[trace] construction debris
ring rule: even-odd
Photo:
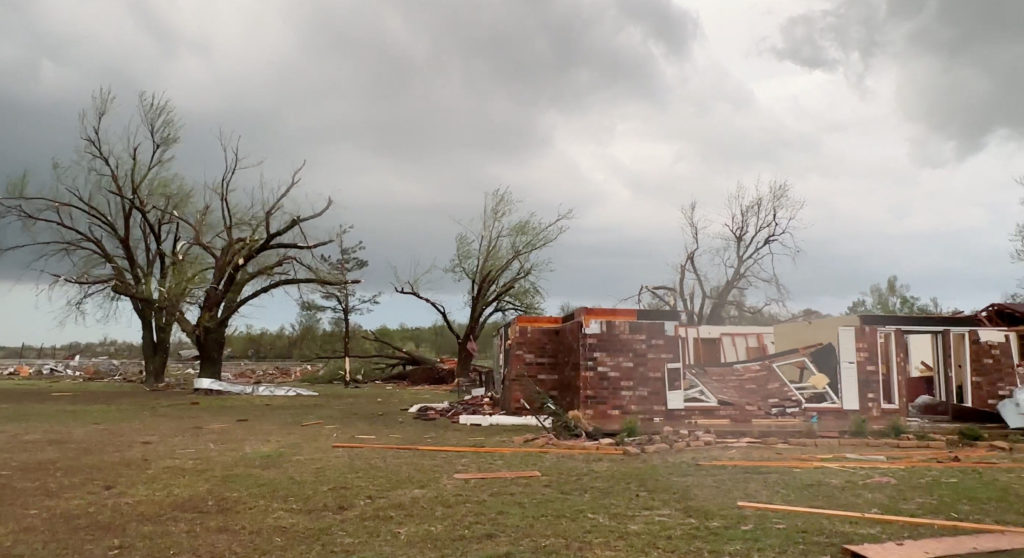
[[[1024,549],[1024,534],[1002,532],[948,537],[941,537],[918,540],[907,540],[874,544],[852,545],[843,545],[843,556],[850,558],[936,558],[982,554]]]
[[[822,509],[747,502],[737,502],[737,506],[744,509],[806,513],[825,515],[835,517],[842,517],[866,519],[912,525],[919,525],[993,532],[1001,532],[1024,533],[1024,527],[1003,526],[990,524],[983,524],[935,519],[918,518],[867,513],[852,512],[837,510]]]
[[[314,425],[323,424],[324,420],[313,420],[315,421],[311,421],[300,424],[301,427],[311,426]]]
[[[1024,429],[1024,386],[1019,386],[1014,389],[1012,397],[1000,401],[997,405],[997,410],[1003,419],[1011,429]]]
[[[435,420],[439,418],[448,418],[452,423],[485,425],[494,424],[502,424],[501,420],[491,422],[490,417],[501,414],[495,403],[496,398],[491,394],[465,396],[461,401],[427,404],[417,404],[409,408],[408,412],[413,413],[415,419],[424,420]],[[468,415],[485,418],[476,418],[469,422],[460,422],[460,416]],[[536,425],[538,421],[534,420],[527,425]],[[506,418],[527,418],[506,416]]]
[[[838,467],[859,468],[873,468],[896,469],[913,467],[918,468],[1024,468],[1024,462],[1007,462],[1003,463],[989,462],[930,462],[900,461],[884,463],[852,462],[818,462],[796,461],[715,461],[698,463],[697,465],[714,466],[767,467],[794,468],[834,468]]]
[[[331,446],[335,448],[362,449],[380,449],[449,452],[474,453],[540,453],[563,454],[586,454],[623,455],[622,451],[618,449],[593,446],[594,447],[586,449],[546,448],[510,448],[488,447],[434,446],[421,446],[374,444],[342,443],[336,443]]]
[[[319,393],[303,388],[289,386],[267,385],[260,384],[246,385],[237,384],[205,378],[196,378],[193,382],[193,391],[219,392],[252,395],[290,396],[299,395],[314,396]]]

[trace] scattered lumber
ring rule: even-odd
[[[848,545],[843,546],[843,556],[850,558],[935,558],[970,555],[1024,549],[1024,534],[1003,532],[970,535],[889,542],[876,544]]]
[[[988,462],[920,462],[903,461],[883,462],[844,461],[840,462],[779,461],[721,461],[701,462],[697,465],[714,466],[767,467],[796,468],[835,468],[839,467],[858,468],[885,468],[897,469],[911,467],[940,468],[1006,468],[1011,469],[1024,468],[1024,462],[1008,462],[1004,463]]]
[[[517,448],[442,446],[424,446],[350,443],[336,443],[331,446],[335,448],[362,449],[379,449],[450,452],[483,453],[536,453],[559,454],[575,454],[624,455],[621,450],[612,448],[574,449],[552,448]]]
[[[542,477],[541,473],[538,471],[510,471],[508,472],[494,472],[472,473],[458,473],[453,475],[453,478],[460,479],[487,479],[510,478],[535,477]]]
[[[1008,532],[1024,534],[1024,527],[1003,526],[991,524],[983,524],[955,521],[866,513],[814,508],[747,502],[737,502],[738,507],[745,509],[807,513],[838,517],[858,518],[911,525],[919,525],[993,532]]]

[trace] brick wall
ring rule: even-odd
[[[582,334],[583,364],[580,382],[580,408],[586,418],[595,424],[616,429],[628,415],[641,420],[666,416],[665,368],[668,363],[679,363],[679,342],[671,327],[667,334],[665,322],[594,321]]]
[[[545,392],[563,408],[572,409],[578,407],[579,395],[579,338],[580,322],[572,322],[556,327],[534,327],[514,324],[509,327],[509,338],[512,346],[509,355],[503,380],[501,404],[504,411],[519,413],[526,411],[521,402],[522,398],[533,407],[535,403],[535,387]]]
[[[999,343],[980,340],[978,332],[973,331],[969,333],[970,353],[970,367],[972,398],[971,402],[973,407],[995,411],[999,401],[1011,396],[1013,390],[1018,384],[1010,345],[1005,342]]]

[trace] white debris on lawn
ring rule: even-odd
[[[206,378],[196,378],[193,382],[193,388],[197,390],[201,389],[221,391],[238,394],[253,395],[290,396],[299,395],[316,396],[318,393],[308,389],[290,386],[261,384],[245,385],[237,384]]]
[[[997,409],[1004,420],[1011,429],[1019,429],[1024,428],[1024,386],[1019,386],[1015,388],[1012,397],[1005,399],[998,403]]]
[[[459,424],[466,425],[489,426],[539,426],[541,421],[545,427],[551,427],[551,418],[546,416],[535,417],[531,416],[488,415],[459,415]]]
[[[448,407],[448,402],[444,402],[440,403],[424,403],[412,405],[408,410],[409,413],[416,413],[422,408],[429,408],[437,410],[442,410]]]

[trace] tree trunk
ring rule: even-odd
[[[157,384],[157,372],[156,363],[157,345],[153,329],[152,319],[148,320],[140,314],[140,319],[142,322],[142,350],[144,369],[144,385],[149,386],[153,386]]]
[[[457,347],[457,361],[455,375],[457,381],[464,378],[471,378],[473,355],[468,348],[468,344],[470,339],[470,335],[463,335],[459,341]]]
[[[226,345],[226,332],[224,328],[212,327],[200,327],[195,338],[195,344],[200,358],[198,377],[219,380],[221,379],[224,350]]]
[[[154,330],[154,345],[153,349],[151,371],[147,369],[147,373],[151,378],[154,385],[163,383],[165,379],[167,364],[169,358],[171,338],[173,330],[173,323],[166,325],[157,325]]]
[[[346,302],[346,308],[343,308],[343,328],[344,326],[343,339],[344,369],[344,386],[349,387],[351,383],[350,362],[350,318]]]

